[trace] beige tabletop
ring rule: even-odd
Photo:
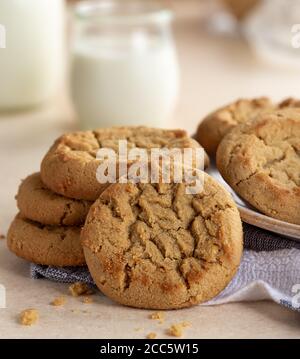
[[[170,324],[185,321],[191,322],[191,327],[185,330],[185,338],[300,338],[300,315],[269,302],[236,303],[213,307],[198,306],[193,308],[170,312],[166,312],[166,322],[160,325],[152,320],[148,319],[149,311],[125,308],[115,304],[100,294],[95,296],[93,304],[83,304],[81,299],[68,296],[68,286],[45,280],[34,280],[29,278],[29,264],[8,252],[4,240],[0,241],[0,284],[6,288],[6,309],[0,309],[0,338],[143,338],[150,332],[156,332],[159,338],[166,337],[166,330]],[[176,39],[178,47],[182,73],[181,94],[177,110],[169,124],[170,127],[183,127],[193,134],[200,118],[215,107],[242,96],[268,95],[277,100],[287,96],[300,96],[300,69],[279,68],[271,65],[262,63],[254,56],[245,43],[237,38],[219,37],[205,31],[201,18],[206,8],[201,2],[187,0],[184,5],[175,6],[178,16],[175,26]],[[0,233],[5,234],[16,211],[14,198],[20,179],[39,169],[40,160],[54,139],[62,132],[76,128],[73,113],[65,91],[61,92],[57,97],[41,108],[17,114],[1,114],[0,119],[0,162],[1,166],[0,179]],[[24,327],[18,324],[17,317],[21,310],[33,307],[40,311],[40,323],[31,327]],[[50,300],[62,294],[67,295],[67,304],[59,309],[49,305]]]

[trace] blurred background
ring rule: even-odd
[[[40,161],[56,137],[65,131],[115,125],[138,125],[184,128],[192,135],[203,116],[215,109],[240,97],[268,96],[276,101],[289,96],[299,97],[300,52],[299,45],[300,0],[170,0],[161,2],[122,0],[79,1],[49,0],[26,0],[26,7],[21,0],[0,0],[0,23],[1,27],[0,40],[5,37],[6,48],[0,48],[0,181],[0,231],[4,232],[15,211],[13,196],[20,181],[30,173],[39,170]]]

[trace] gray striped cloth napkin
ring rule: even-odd
[[[280,236],[275,234],[244,223],[244,244],[245,248],[243,258],[237,274],[226,288],[215,298],[203,305],[216,305],[230,302],[245,301],[272,300],[279,304],[294,310],[300,311],[300,243],[295,241],[286,239]],[[31,264],[31,277],[36,279],[41,278],[46,278],[53,281],[70,283],[78,281],[93,285],[95,285],[87,267],[73,267],[61,268]]]

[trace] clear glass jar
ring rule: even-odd
[[[63,81],[64,67],[64,51],[65,43],[64,39],[65,23],[65,9],[64,0],[29,0],[25,1],[19,0],[0,0],[0,25],[5,29],[6,41],[6,48],[0,48],[0,111],[5,110],[12,110],[24,108],[40,104],[56,94]]]
[[[177,57],[170,25],[172,18],[172,14],[169,10],[160,7],[157,3],[149,2],[125,0],[102,0],[98,1],[80,1],[75,8],[75,16],[73,44],[72,50],[73,56],[71,86],[73,102],[82,128],[107,127],[117,125],[133,125],[162,126],[173,111],[177,98],[179,82]]]

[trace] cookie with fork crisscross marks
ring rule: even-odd
[[[186,183],[150,184],[113,184],[104,191],[90,209],[81,237],[87,264],[94,280],[101,291],[112,299],[122,304],[140,308],[167,309],[187,307],[209,300],[218,294],[230,281],[236,272],[240,262],[242,251],[242,226],[238,210],[230,194],[209,175],[204,174],[204,188],[199,194],[186,194]]]
[[[230,132],[222,141],[217,151],[217,166],[223,177],[234,190],[244,199],[263,213],[277,219],[296,224],[300,224],[300,109],[294,108],[288,108],[260,115],[254,120],[240,125]]]

